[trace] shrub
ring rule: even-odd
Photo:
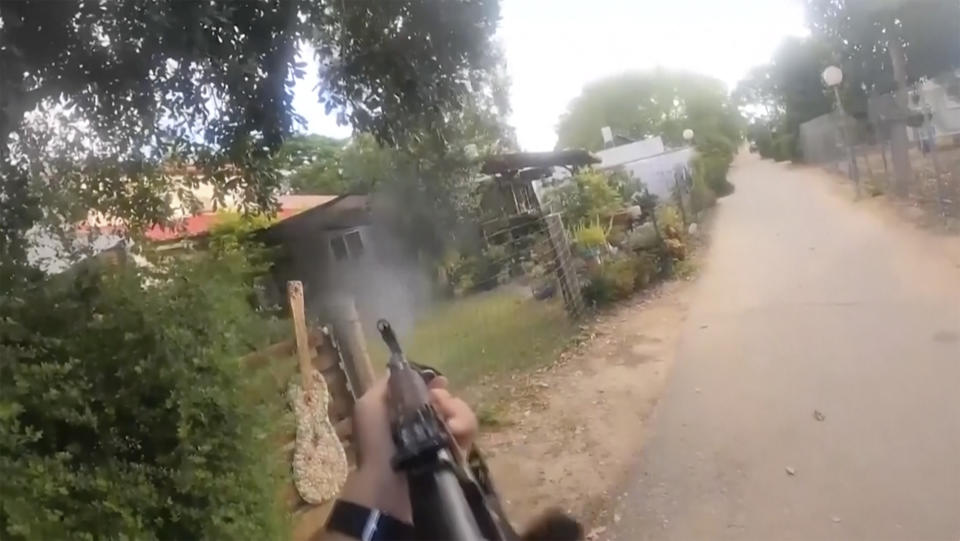
[[[616,213],[623,208],[623,201],[619,187],[619,175],[593,170],[587,170],[579,173],[572,178],[569,184],[551,193],[548,200],[563,216],[564,221],[570,227],[592,221],[600,217],[606,217]]]
[[[775,135],[773,139],[774,148],[773,155],[773,159],[778,162],[794,160],[800,161],[800,150],[796,144],[797,136],[787,133]]]
[[[217,261],[204,254],[144,270],[131,265],[108,265],[99,270],[91,268],[18,294],[0,297],[0,488],[0,528],[4,539],[278,539],[287,535],[284,514],[278,507],[280,468],[268,438],[273,420],[267,406],[250,398],[246,391],[257,384],[252,376],[238,365],[238,356],[258,345],[259,323],[246,300],[248,264],[235,253]]]
[[[603,265],[603,272],[609,279],[609,284],[612,289],[612,294],[615,299],[623,299],[628,297],[636,290],[637,274],[637,260],[633,257],[622,257],[611,260]]]
[[[640,290],[646,287],[653,281],[657,274],[659,266],[658,258],[653,254],[645,252],[635,256],[635,271],[636,275],[634,284],[635,290]]]
[[[634,292],[647,286],[657,274],[657,262],[655,257],[650,254],[622,256],[605,261],[592,271],[582,293],[586,301],[599,305],[603,305],[630,297]]]
[[[590,226],[580,225],[576,227],[574,236],[577,246],[583,250],[590,251],[595,251],[603,249],[606,245],[606,235],[602,226],[597,224]]]
[[[696,138],[696,149],[701,156],[713,157],[726,162],[727,166],[732,162],[737,149],[737,143],[719,132],[709,130],[704,133],[698,134]]]
[[[657,219],[664,236],[670,238],[678,238],[682,237],[684,227],[681,215],[676,206],[672,205],[663,205],[657,209]]]
[[[614,292],[612,282],[606,274],[601,271],[594,271],[590,273],[587,281],[582,287],[582,295],[585,301],[593,305],[599,306],[607,304],[616,300]]]
[[[727,181],[727,174],[732,163],[730,159],[724,155],[710,154],[702,154],[694,160],[694,183],[700,181],[714,193],[718,197],[722,197],[728,195],[734,191],[733,185]]]
[[[622,247],[627,239],[627,232],[624,226],[620,225],[614,225],[606,232],[606,241],[610,246]]]
[[[694,176],[692,185],[690,198],[691,202],[691,206],[694,212],[698,213],[715,205],[717,197],[707,184],[702,176]]]
[[[508,272],[511,261],[508,246],[504,245],[490,245],[476,255],[464,256],[455,251],[449,252],[441,264],[441,268],[445,276],[449,293],[457,296],[472,292],[492,289],[498,286]]]
[[[652,222],[647,222],[627,233],[624,242],[624,246],[628,249],[634,252],[638,252],[642,250],[655,248],[660,242],[659,238]]]

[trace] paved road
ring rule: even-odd
[[[714,229],[714,241],[690,311],[671,381],[654,417],[636,476],[618,506],[619,521],[607,530],[613,539],[690,540],[818,540],[831,539],[960,540],[960,271],[949,260],[916,240],[921,233],[896,226],[831,191],[816,172],[745,158],[739,160],[733,175],[737,193],[721,202]],[[822,412],[826,419],[816,421],[814,411]]]

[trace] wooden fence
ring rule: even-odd
[[[334,336],[339,335],[349,344],[363,337],[352,336],[360,330],[351,325],[355,309],[346,311],[345,317],[338,319],[337,334],[330,325],[308,327],[305,321],[302,298],[302,287],[299,282],[291,282],[288,286],[294,337],[248,355],[241,360],[248,369],[257,370],[279,363],[290,363],[296,357],[302,381],[312,381],[302,376],[315,369],[322,374],[330,396],[328,413],[337,435],[343,444],[351,469],[355,462],[352,444],[352,415],[356,397],[361,395],[372,382],[373,371],[364,351],[343,352]],[[323,526],[332,502],[316,505],[305,502],[296,489],[291,476],[279,496],[293,516],[293,540],[299,541],[313,538]],[[278,442],[286,464],[292,463],[296,434],[294,429],[278,435]]]

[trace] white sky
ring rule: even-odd
[[[511,80],[512,123],[524,150],[551,150],[556,140],[555,125],[570,101],[579,94],[585,84],[596,79],[625,71],[659,66],[689,70],[717,77],[732,88],[751,67],[768,61],[776,46],[788,35],[807,34],[800,0],[501,0],[502,18],[498,36],[504,47]],[[350,128],[340,127],[317,105],[313,90],[317,82],[314,76],[298,83],[294,103],[298,111],[308,118],[308,131],[336,136],[349,136]]]

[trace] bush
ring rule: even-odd
[[[511,260],[507,245],[490,245],[476,255],[464,256],[454,251],[448,253],[441,265],[448,288],[448,293],[458,296],[472,292],[488,290],[497,287],[508,270]]]
[[[718,197],[722,197],[728,195],[734,191],[734,187],[727,179],[727,174],[732,163],[730,159],[723,155],[711,154],[702,154],[694,160],[694,186],[699,181],[708,188]]]
[[[657,209],[657,219],[661,233],[665,239],[683,239],[685,235],[685,230],[682,217],[677,207],[673,205],[663,205]]]
[[[267,405],[256,403],[246,392],[258,383],[238,363],[238,357],[258,345],[259,322],[246,300],[248,265],[237,253],[218,260],[202,255],[144,270],[130,265],[106,265],[101,269],[85,269],[18,294],[0,296],[0,488],[0,528],[3,539],[279,539],[288,535],[284,515],[277,505],[281,469],[269,439],[273,419]]]
[[[659,266],[658,258],[651,253],[645,252],[635,256],[635,279],[634,284],[635,290],[640,290],[645,288],[652,283],[657,274]]]
[[[569,184],[551,193],[549,197],[549,203],[562,213],[564,221],[570,227],[590,222],[598,218],[604,218],[616,213],[624,207],[620,189],[620,176],[616,174],[593,170],[586,170],[579,173],[572,178]]]
[[[624,247],[634,252],[638,252],[642,250],[655,248],[660,242],[659,238],[652,222],[647,222],[627,233],[623,244]]]
[[[694,212],[698,213],[714,206],[716,202],[717,196],[707,185],[702,176],[694,176],[690,196],[691,206]]]
[[[580,225],[576,227],[574,236],[577,246],[583,250],[593,252],[603,249],[606,245],[606,235],[602,226],[596,224],[591,226]]]
[[[649,254],[643,254],[638,256],[632,255],[619,257],[607,260],[592,271],[582,293],[586,300],[596,305],[603,305],[630,297],[634,292],[647,286],[657,273],[657,265],[656,258]]]
[[[721,133],[713,131],[708,131],[697,135],[695,145],[698,152],[701,156],[715,157],[726,162],[727,166],[731,163],[737,150],[737,143]]]
[[[799,149],[796,144],[797,137],[792,134],[776,134],[773,139],[774,149],[772,158],[778,162],[796,160],[797,162],[801,158]]]

